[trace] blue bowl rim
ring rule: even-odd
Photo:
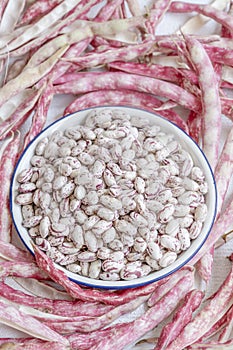
[[[48,129],[52,127],[56,124],[66,119],[71,117],[80,112],[88,112],[95,109],[113,109],[122,108],[136,110],[148,113],[154,117],[159,118],[171,124],[176,128],[177,128],[189,138],[195,145],[204,158],[207,165],[209,169],[211,175],[214,188],[214,192],[213,196],[215,201],[214,209],[212,217],[212,221],[206,234],[201,243],[193,253],[183,262],[175,268],[172,269],[166,273],[158,277],[152,278],[146,282],[144,281],[140,282],[140,277],[137,284],[129,285],[118,286],[117,283],[121,281],[112,281],[116,283],[112,285],[104,285],[105,281],[103,281],[103,286],[97,285],[93,282],[83,282],[71,277],[68,277],[72,282],[88,287],[99,289],[114,290],[120,290],[132,288],[136,288],[144,286],[155,282],[161,280],[165,278],[184,267],[198,252],[202,247],[207,239],[210,233],[214,223],[216,217],[217,209],[217,188],[216,183],[212,169],[206,156],[199,145],[195,141],[190,135],[174,122],[158,114],[146,109],[135,107],[128,105],[119,105],[121,104],[114,105],[110,105],[103,105],[94,107],[90,107],[68,114],[57,119],[45,127],[39,134],[34,137],[23,151],[18,159],[16,164],[11,178],[10,189],[10,210],[13,223],[17,233],[25,247],[28,249],[33,256],[35,255],[33,250],[31,250],[24,240],[16,223],[13,210],[13,190],[16,172],[24,155],[32,144]],[[79,277],[78,273],[76,277]],[[133,280],[137,282],[137,279]],[[132,280],[126,282],[132,282]],[[56,263],[55,265],[59,267]]]

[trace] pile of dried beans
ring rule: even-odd
[[[0,4],[0,65],[2,80],[0,91],[0,138],[1,142],[0,183],[1,210],[0,215],[0,276],[0,322],[22,331],[25,338],[0,338],[0,348],[15,349],[116,349],[123,349],[128,345],[141,346],[143,341],[151,342],[151,349],[179,350],[184,349],[233,349],[233,339],[231,335],[233,324],[233,270],[232,261],[226,278],[212,296],[207,298],[212,279],[212,267],[218,247],[231,239],[232,234],[225,234],[231,228],[233,213],[233,200],[228,195],[233,168],[232,90],[233,86],[233,29],[232,4],[230,0],[216,0],[209,4],[192,4],[181,1],[154,0],[144,7],[139,0],[72,0],[68,1],[60,0],[2,0]],[[35,259],[25,250],[14,245],[15,238],[9,208],[9,193],[10,179],[19,154],[27,145],[48,123],[48,117],[54,98],[62,94],[70,96],[61,113],[65,114],[100,105],[123,105],[140,107],[157,113],[174,122],[187,132],[200,144],[210,163],[215,174],[219,199],[217,217],[209,237],[204,246],[188,265],[164,280],[142,287],[121,291],[104,291],[81,287],[65,277],[42,252],[35,248]],[[173,13],[186,13],[190,20],[181,27],[179,32],[168,35],[159,35],[157,28],[161,21],[166,21]],[[209,21],[216,24],[216,33],[208,35],[198,35],[196,31]],[[144,311],[132,321],[122,321],[121,315],[127,315],[139,307]],[[229,118],[229,127],[222,149],[219,142],[222,134],[222,121]],[[159,324],[161,328],[156,337],[148,340],[148,331],[154,331]],[[23,288],[12,287],[8,281],[14,278]],[[196,278],[205,282],[203,290],[197,289]]]

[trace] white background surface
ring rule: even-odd
[[[211,281],[208,291],[208,295],[212,293],[220,284],[226,275],[229,270],[230,264],[226,257],[229,256],[232,251],[233,246],[233,242],[229,242],[229,243],[216,250],[215,255],[213,275]],[[183,14],[168,14],[159,26],[158,29],[157,34],[167,34],[174,33],[178,29],[181,24],[185,22],[189,15]],[[64,96],[60,96],[55,98],[50,109],[48,118],[47,123],[48,124],[62,115],[65,107],[72,99],[72,97]],[[7,326],[0,324],[0,337],[17,337],[26,336],[21,332],[17,331]],[[210,34],[218,32],[218,27],[211,21],[199,32],[202,34]],[[221,139],[222,143],[231,123],[228,120],[224,119],[223,124],[223,133]],[[141,312],[141,309],[127,316],[127,320],[130,320]],[[153,349],[153,345],[146,345],[145,347],[141,345],[136,348],[139,349]],[[192,3],[199,3],[206,4],[211,2],[207,0],[199,1],[195,0],[196,1],[186,1]],[[16,235],[14,235],[14,242],[18,245],[22,246],[21,243]],[[150,1],[146,1],[138,0],[142,6],[146,5],[150,3]]]

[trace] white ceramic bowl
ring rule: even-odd
[[[121,109],[127,112],[131,115],[148,118],[152,124],[156,124],[160,126],[162,131],[174,134],[176,139],[179,141],[183,148],[187,150],[191,155],[195,164],[203,170],[209,189],[206,198],[206,202],[208,209],[208,214],[203,226],[201,233],[196,239],[192,241],[190,248],[180,254],[175,262],[167,267],[140,278],[128,281],[124,280],[116,281],[109,281],[97,280],[89,278],[70,272],[66,269],[56,265],[59,269],[63,270],[70,279],[78,283],[91,287],[115,289],[120,289],[141,286],[161,279],[165,277],[184,266],[198,251],[204,243],[210,231],[214,221],[216,212],[216,205],[217,201],[215,181],[209,164],[204,154],[194,141],[182,130],[174,124],[167,120],[155,114],[136,108],[117,106],[100,107],[102,109],[106,108]],[[86,109],[64,117],[56,121],[46,128],[30,143],[21,156],[16,166],[11,183],[10,202],[12,216],[15,227],[22,241],[30,252],[33,254],[33,248],[31,244],[31,238],[26,230],[22,225],[22,220],[21,207],[15,203],[14,199],[17,192],[18,184],[16,179],[18,174],[24,169],[29,167],[30,161],[37,143],[43,138],[50,135],[56,130],[63,130],[81,123],[82,124],[84,119],[91,109]]]

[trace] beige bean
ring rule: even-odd
[[[25,205],[32,204],[33,202],[33,194],[30,192],[26,193],[18,194],[15,199],[15,202],[20,205]]]
[[[37,226],[40,222],[42,218],[42,215],[34,215],[32,216],[27,218],[23,220],[22,225],[27,228],[29,228]]]
[[[91,262],[89,268],[89,277],[94,279],[98,279],[101,271],[101,267],[102,265],[101,260],[98,259],[98,260]]]
[[[204,222],[206,218],[208,210],[207,209],[207,205],[204,203],[200,204],[196,207],[194,214],[194,217],[196,221]]]
[[[169,251],[167,252],[163,255],[159,261],[159,265],[163,268],[164,268],[170,265],[177,259],[177,256],[176,252]]]
[[[179,253],[181,248],[181,244],[179,240],[175,237],[168,235],[162,235],[160,238],[160,242],[161,246],[169,250],[174,252]]]
[[[39,231],[42,238],[46,238],[49,234],[50,228],[51,223],[49,218],[48,216],[44,216],[41,220],[39,224]]]

